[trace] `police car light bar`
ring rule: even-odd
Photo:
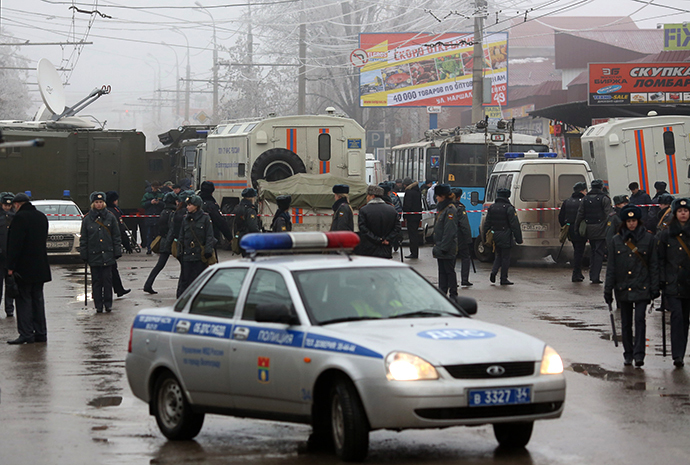
[[[246,234],[240,241],[240,246],[249,252],[309,249],[351,249],[360,243],[359,237],[356,233],[348,231],[337,231],[333,232],[301,232],[279,233],[254,233]]]
[[[552,152],[543,152],[539,153],[535,152],[518,152],[520,153],[512,152],[508,152],[503,156],[508,160],[512,159],[525,158],[557,158],[557,154]]]

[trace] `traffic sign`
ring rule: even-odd
[[[350,55],[350,60],[353,66],[360,68],[367,64],[368,60],[367,52],[363,49],[359,48],[352,51]]]

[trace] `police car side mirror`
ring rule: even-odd
[[[291,310],[291,308],[284,304],[270,303],[256,305],[255,314],[255,320],[258,322],[281,323],[291,325],[295,325],[299,324],[299,319]]]
[[[456,296],[454,300],[452,300],[457,307],[463,310],[470,315],[475,315],[477,312],[477,301],[473,298],[462,296]]]

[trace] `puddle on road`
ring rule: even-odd
[[[99,397],[92,400],[87,405],[98,408],[107,407],[117,406],[121,405],[123,398],[120,396],[106,396],[102,397]]]
[[[540,313],[536,315],[538,319],[554,324],[556,324],[572,328],[578,331],[586,331],[598,333],[600,339],[607,341],[612,341],[612,335],[608,328],[608,326],[604,324],[600,324],[590,323],[567,316],[563,317],[559,317],[543,313]],[[620,343],[620,334],[618,340]]]
[[[574,372],[600,379],[610,381],[624,381],[627,377],[625,373],[621,372],[607,370],[599,365],[594,364],[574,363],[569,366]]]

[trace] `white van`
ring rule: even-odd
[[[485,210],[494,203],[498,188],[508,188],[511,192],[510,202],[515,206],[522,229],[523,244],[517,247],[514,258],[541,258],[550,254],[555,260],[561,246],[559,239],[560,225],[558,218],[560,208],[564,200],[572,195],[574,183],[585,181],[589,187],[593,178],[589,165],[584,160],[557,159],[555,153],[544,153],[529,152],[525,153],[506,153],[506,161],[497,163],[488,181],[483,209]],[[481,238],[476,238],[475,243],[475,254],[482,261],[491,261],[494,254],[481,243]],[[559,260],[564,261],[572,257],[572,245],[568,241],[560,255]],[[482,231],[486,211],[482,213]],[[523,209],[545,209],[541,210],[527,211]]]
[[[366,173],[365,177],[367,185],[377,185],[384,181],[383,170],[381,162],[375,158],[375,156],[371,153],[366,153],[365,166]]]

